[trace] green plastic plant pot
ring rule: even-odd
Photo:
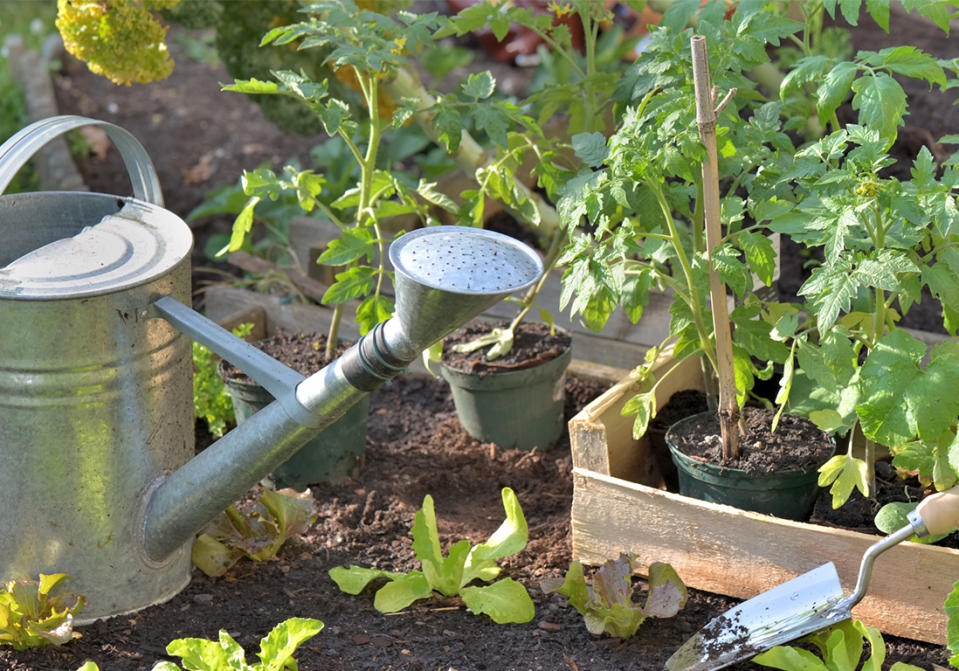
[[[666,435],[666,442],[673,461],[677,468],[680,494],[693,498],[793,520],[807,520],[812,512],[818,493],[818,468],[762,473],[750,473],[743,470],[707,463],[691,458],[678,450],[673,439],[675,429],[708,413],[701,413],[680,420],[671,426]]]
[[[564,353],[536,367],[512,371],[475,373],[466,373],[441,364],[439,373],[449,383],[460,423],[470,436],[483,442],[491,442],[505,449],[516,448],[529,451],[535,447],[540,450],[552,449],[564,429],[565,374],[572,356],[572,349],[568,348]]]
[[[365,396],[344,414],[272,472],[272,478],[277,489],[288,487],[301,490],[310,485],[318,483],[340,484],[359,475],[364,461],[367,430],[367,416],[369,405],[369,396]],[[237,424],[241,423],[275,399],[265,388],[254,382],[243,380],[225,379],[225,384],[231,395]]]

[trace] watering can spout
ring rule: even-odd
[[[422,351],[503,298],[534,283],[544,271],[540,259],[531,249],[507,236],[467,227],[444,226],[422,229],[401,236],[390,248],[390,258],[396,270],[396,316],[376,326],[337,360],[305,379],[170,298],[160,298],[153,307],[176,327],[234,363],[267,388],[277,399],[172,473],[157,480],[147,495],[140,524],[143,558],[158,564],[191,540],[197,531],[368,393],[403,371]]]

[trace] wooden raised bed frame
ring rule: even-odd
[[[705,502],[664,491],[649,440],[631,438],[632,418],[620,416],[623,404],[641,388],[631,373],[569,421],[572,454],[574,491],[571,518],[573,557],[588,564],[600,564],[625,552],[634,552],[645,568],[654,561],[670,562],[688,586],[745,600],[832,560],[847,594],[854,588],[862,554],[881,537],[792,521]],[[887,551],[876,560],[865,599],[853,610],[853,616],[885,633],[945,645],[947,620],[942,604],[959,576],[959,550],[906,542]],[[690,357],[657,390],[657,403],[660,408],[676,390],[702,389],[698,358]],[[666,370],[669,364],[662,358],[656,368]]]

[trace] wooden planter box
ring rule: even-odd
[[[632,373],[598,398],[570,421],[574,490],[571,518],[573,557],[587,564],[599,564],[624,552],[635,552],[644,568],[656,560],[671,563],[688,586],[745,600],[832,560],[847,594],[854,588],[863,552],[882,537],[786,520],[693,499],[665,491],[649,439],[634,440],[631,435],[632,417],[620,416],[624,403],[640,389]],[[866,598],[852,611],[855,617],[885,633],[945,645],[947,620],[942,604],[959,576],[959,551],[907,542],[886,551],[875,562]],[[656,390],[659,408],[678,390],[702,388],[698,358],[692,356]],[[663,371],[669,364],[663,359],[658,364]]]

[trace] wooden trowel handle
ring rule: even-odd
[[[959,525],[959,485],[949,490],[931,495],[922,500],[916,508],[916,512],[920,517],[930,535],[945,534]]]

